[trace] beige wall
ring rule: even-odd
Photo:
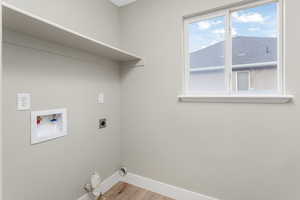
[[[104,59],[99,59],[81,52],[45,42],[11,32],[5,32],[3,47],[3,83],[4,99],[3,103],[4,145],[4,200],[11,200],[20,199],[25,200],[75,200],[83,194],[82,186],[88,179],[90,174],[94,171],[100,172],[103,178],[110,176],[120,165],[120,79],[119,68],[117,64]],[[88,2],[83,0],[72,1],[68,0],[58,1],[31,1],[8,1],[19,7],[28,10],[60,24],[65,25],[82,33],[112,44],[118,44],[119,38],[118,8],[105,0],[93,0]],[[40,110],[58,108],[68,108],[68,136],[44,143],[30,146],[30,111],[16,111],[16,94],[20,92],[29,92],[32,96],[32,110]],[[97,120],[104,117],[108,118],[108,128],[101,130],[97,129]],[[105,104],[97,104],[97,95],[100,91],[105,93]]]
[[[235,0],[140,0],[133,4],[121,9],[120,17],[121,21],[121,36],[122,46],[137,53],[145,58],[145,67],[132,70],[123,70],[122,76],[121,99],[122,116],[121,120],[122,138],[122,156],[123,162],[132,172],[164,182],[172,184],[225,200],[294,200],[300,198],[299,186],[300,146],[300,108],[298,104],[298,97],[300,81],[299,77],[298,54],[300,29],[296,26],[299,13],[299,1],[286,0],[286,68],[287,86],[289,93],[295,94],[295,103],[281,105],[239,104],[179,103],[176,97],[180,92],[182,84],[183,59],[181,49],[182,16],[188,14],[214,8],[237,1]]]
[[[297,103],[297,92],[300,92],[297,63],[300,30],[296,27],[299,2],[287,0],[286,67],[287,87],[290,93],[295,94],[295,102],[291,104],[279,105],[179,103],[176,97],[180,92],[182,84],[183,59],[181,49],[181,28],[182,16],[235,2],[237,0],[140,0],[136,3],[120,9],[120,17],[117,8],[105,0],[77,1],[5,0],[8,2],[84,34],[115,45],[122,41],[122,46],[144,57],[146,66],[143,68],[123,69],[121,82],[122,162],[132,172],[225,200],[292,200],[300,198],[299,185],[299,138],[299,125],[300,109]],[[7,40],[38,49],[26,48],[4,43],[4,112],[4,186],[5,200],[23,199],[28,200],[74,200],[82,194],[81,187],[90,173],[97,169],[105,178],[112,174],[120,164],[120,90],[119,69],[116,64],[104,59],[99,60],[86,54],[9,32],[4,36]],[[66,107],[69,112],[69,136],[34,146],[30,145],[30,112],[16,112],[15,99],[17,92],[31,92],[33,110]],[[109,127],[101,132],[97,128],[96,120],[104,116],[109,119]],[[97,93],[104,91],[106,104],[102,105],[96,104]],[[119,16],[121,21],[121,29],[119,29]]]

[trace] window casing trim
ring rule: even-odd
[[[224,7],[221,9],[216,9],[215,11],[199,13],[196,15],[185,16],[183,22],[184,35],[183,39],[184,47],[184,81],[182,95],[179,97],[190,96],[199,96],[199,94],[192,94],[188,92],[188,87],[190,72],[196,70],[202,70],[199,68],[190,68],[189,57],[189,47],[188,43],[189,39],[188,26],[191,23],[215,17],[225,16],[225,56],[225,66],[216,66],[210,69],[218,70],[219,69],[225,68],[225,72],[226,86],[227,90],[223,93],[220,93],[221,96],[229,96],[236,97],[238,96],[232,87],[232,68],[241,67],[249,67],[258,63],[243,65],[232,65],[232,53],[231,20],[231,13],[242,9],[246,9],[266,4],[268,3],[277,2],[277,15],[278,19],[277,20],[278,24],[277,29],[278,46],[277,50],[278,58],[276,62],[260,63],[265,65],[272,64],[277,64],[277,87],[278,93],[273,95],[282,97],[289,96],[286,94],[285,81],[284,58],[284,29],[285,31],[284,22],[284,4],[283,0],[259,0],[257,1],[253,1],[242,4],[231,6]],[[213,93],[204,94],[200,93],[200,96],[219,96],[219,93],[211,95]],[[258,97],[263,95],[257,94]],[[206,70],[210,70],[207,67]]]
[[[181,95],[179,96],[178,97],[179,101],[184,102],[193,102],[214,103],[240,103],[259,104],[282,104],[291,102],[293,100],[294,96],[290,95]]]

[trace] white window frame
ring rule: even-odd
[[[235,91],[232,87],[232,68],[243,68],[258,64],[262,65],[277,64],[277,85],[278,93],[271,96],[276,99],[276,98],[280,99],[280,103],[285,103],[291,100],[292,96],[286,94],[285,82],[284,59],[284,5],[283,0],[258,0],[253,2],[242,4],[229,6],[225,8],[217,9],[210,12],[206,12],[195,15],[189,16],[184,17],[183,23],[183,27],[184,61],[184,81],[182,95],[179,96],[179,99],[183,101],[188,100],[201,100],[202,96],[205,100],[212,98],[212,102],[222,102],[222,98],[228,99],[227,96],[230,99],[237,97],[245,97],[248,101],[255,100],[252,102],[257,102],[257,99],[265,98],[265,95],[258,94],[254,95],[243,96]],[[278,18],[277,23],[278,23],[277,28],[278,28],[277,32],[278,44],[277,52],[278,56],[277,62],[259,63],[254,63],[243,65],[232,65],[232,41],[231,32],[232,26],[231,17],[231,13],[244,9],[252,8],[273,2],[277,3]],[[189,34],[188,25],[192,23],[221,16],[225,16],[225,47],[224,51],[225,62],[225,66],[218,66],[199,69],[201,68],[196,68],[190,69],[189,46]],[[225,68],[225,82],[226,90],[224,93],[206,94],[193,94],[189,93],[189,89],[190,71],[196,71],[211,70],[212,68],[216,69],[220,69]],[[216,101],[215,99],[220,97],[220,99]],[[281,101],[284,96],[284,102]],[[272,103],[274,100],[272,98]],[[270,97],[268,94],[267,97]]]
[[[189,48],[189,38],[188,25],[192,23],[204,20],[213,18],[218,17],[224,16],[226,20],[228,19],[226,16],[226,11],[219,11],[208,14],[196,16],[196,17],[189,18],[184,20],[184,54],[185,60],[184,83],[184,94],[188,94],[190,77],[190,73],[191,69],[190,67]],[[212,70],[221,69],[225,67],[221,66],[216,66],[214,67],[209,67],[209,69],[207,67],[207,70]],[[199,70],[195,69],[193,69],[191,70],[197,71],[201,71],[205,70],[206,71],[205,69]],[[229,56],[225,55],[224,54],[225,62],[226,64],[226,58]],[[225,21],[225,28],[227,27],[227,21]],[[225,29],[226,35],[227,33],[227,31]],[[223,52],[226,54],[226,50]],[[226,38],[225,36],[225,42],[226,40],[227,36]]]

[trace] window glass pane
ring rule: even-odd
[[[250,87],[249,82],[250,75],[248,71],[244,71],[246,72],[237,72],[237,90],[240,91],[248,91]]]
[[[189,92],[193,93],[206,92],[218,92],[216,91],[225,92],[225,85],[224,62],[225,64],[224,51],[225,27],[225,16],[216,17],[202,20],[189,24],[188,28],[189,46],[189,70],[190,75],[189,84]]]
[[[270,3],[255,7],[241,10],[231,13],[232,21],[232,67],[233,73],[237,71],[246,70],[251,72],[251,79],[253,87],[249,92],[260,93],[266,94],[267,93],[274,93],[278,92],[277,83],[277,48],[278,32],[277,25],[278,27],[277,18],[277,2],[273,3]]]

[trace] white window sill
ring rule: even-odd
[[[182,95],[177,98],[182,102],[197,102],[218,103],[244,103],[263,104],[282,104],[291,102],[293,100],[293,96],[291,95],[263,96],[247,96],[221,95]]]

